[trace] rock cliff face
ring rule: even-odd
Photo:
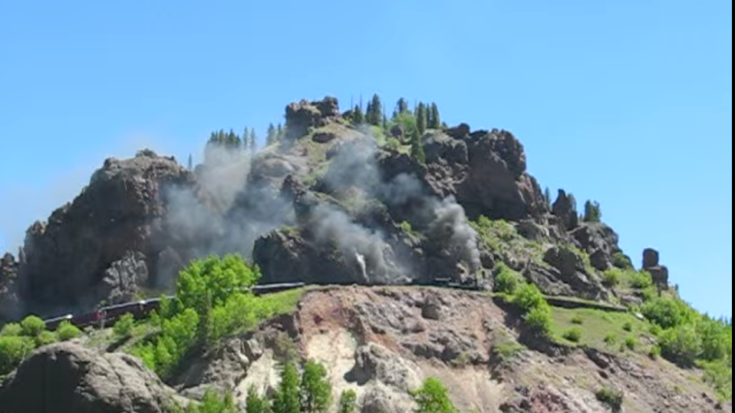
[[[142,290],[155,293],[172,290],[177,272],[191,259],[211,253],[240,253],[253,259],[263,271],[264,282],[301,280],[316,283],[401,284],[410,282],[431,283],[435,278],[478,279],[490,286],[492,266],[509,255],[477,242],[477,235],[467,222],[482,216],[512,222],[520,235],[544,247],[545,259],[528,262],[510,257],[509,265],[547,288],[547,292],[602,298],[608,296],[597,275],[563,249],[572,244],[588,254],[595,272],[621,264],[616,232],[603,224],[580,223],[572,201],[563,190],[552,205],[546,203],[536,179],[528,174],[524,146],[509,132],[501,130],[472,130],[467,124],[426,132],[422,139],[426,156],[425,165],[408,155],[407,146],[379,145],[371,129],[351,126],[340,114],[337,100],[329,97],[322,100],[294,102],[286,107],[286,131],[281,142],[264,149],[253,159],[243,153],[208,147],[204,164],[189,172],[174,160],[145,150],[130,160],[107,159],[78,197],[54,212],[46,222],[35,222],[28,230],[25,244],[17,260],[7,255],[0,270],[0,319],[11,319],[29,312],[46,315],[90,309],[102,301],[113,303],[129,300]],[[659,279],[666,279],[666,269],[655,264],[646,267]],[[395,135],[404,128],[396,124]]]
[[[519,337],[511,328],[514,317],[481,294],[427,288],[393,287],[341,287],[307,292],[294,316],[284,316],[247,335],[233,339],[193,364],[171,383],[186,396],[197,397],[208,385],[223,390],[234,389],[240,401],[244,403],[248,387],[252,385],[265,394],[277,385],[276,363],[290,351],[325,364],[336,395],[349,388],[357,393],[360,412],[405,412],[414,409],[407,391],[418,387],[426,377],[437,377],[448,387],[451,398],[462,411],[497,412],[607,413],[611,410],[594,396],[600,388],[622,389],[625,393],[623,406],[625,412],[702,412],[731,411],[731,405],[720,405],[705,387],[666,362],[651,360],[643,354],[622,354],[591,348],[570,349],[549,345],[536,345],[533,351],[518,343]]]

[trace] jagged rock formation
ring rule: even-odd
[[[160,157],[149,151],[143,151],[130,160],[106,159],[102,168],[95,172],[88,185],[76,199],[53,212],[47,222],[36,222],[29,228],[25,242],[25,262],[19,267],[19,292],[30,311],[42,313],[49,309],[73,306],[91,306],[102,300],[129,300],[141,286],[145,285],[151,274],[164,278],[157,270],[158,255],[174,242],[167,237],[166,219],[168,189],[193,185],[193,175],[171,158]]]
[[[6,378],[0,388],[0,411],[4,413],[167,413],[166,409],[174,399],[175,392],[164,385],[156,375],[145,367],[140,360],[126,354],[119,353],[101,354],[75,343],[59,343],[40,348],[26,359],[17,370]]]
[[[205,162],[190,172],[171,159],[146,151],[129,160],[107,159],[78,198],[54,212],[47,222],[35,222],[28,231],[22,263],[7,257],[0,272],[0,293],[8,297],[0,306],[0,319],[15,318],[30,311],[43,315],[91,308],[102,301],[113,303],[130,299],[144,286],[160,292],[173,289],[176,274],[190,259],[212,253],[238,252],[253,258],[263,271],[265,282],[299,280],[322,283],[400,284],[412,281],[426,283],[438,278],[465,279],[488,273],[500,259],[551,293],[598,298],[607,296],[596,275],[562,250],[550,248],[571,243],[589,254],[592,266],[599,272],[621,263],[617,234],[604,224],[579,223],[575,206],[563,190],[552,207],[546,203],[536,180],[528,172],[524,146],[509,132],[501,130],[473,130],[466,124],[426,132],[422,139],[427,160],[424,165],[399,148],[376,145],[370,130],[351,126],[340,114],[337,99],[328,97],[321,100],[296,102],[287,105],[285,137],[252,159],[207,146]],[[532,261],[475,246],[474,233],[464,221],[482,216],[513,222],[521,235],[544,247],[547,260]],[[407,133],[398,125],[391,133],[401,139]]]
[[[642,269],[650,273],[655,283],[659,290],[666,290],[669,286],[669,277],[668,268],[659,264],[659,252],[651,248],[647,248],[643,250]]]

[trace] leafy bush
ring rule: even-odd
[[[631,336],[626,337],[626,338],[624,343],[626,348],[632,351],[636,349],[638,343],[636,338]]]
[[[572,317],[571,322],[573,324],[582,325],[584,322],[583,318],[581,316],[577,315],[576,315]]]
[[[655,360],[656,359],[661,355],[661,350],[660,346],[656,345],[655,345],[650,348],[648,355],[650,358]]]
[[[44,330],[36,336],[34,338],[35,343],[36,347],[40,347],[46,345],[51,344],[57,341],[57,338],[55,334],[49,331]]]
[[[521,282],[521,278],[516,272],[511,269],[504,263],[500,262],[496,266],[498,273],[495,279],[495,283],[494,287],[495,291],[508,294],[514,294],[518,288]]]
[[[684,302],[679,299],[671,297],[657,297],[648,302],[643,306],[642,311],[644,316],[661,327],[666,329],[693,322],[697,317],[696,312]]]
[[[685,324],[674,327],[664,331],[659,338],[662,355],[668,359],[687,366],[692,366],[702,350],[700,339],[697,334],[696,327],[690,324]]]
[[[127,313],[119,318],[113,327],[113,332],[118,339],[124,339],[129,338],[132,332],[135,323],[135,319],[131,313]]]
[[[579,328],[572,328],[564,332],[563,337],[567,340],[571,342],[576,343],[580,342],[582,337],[583,331]]]
[[[603,272],[603,279],[602,281],[605,286],[609,287],[613,287],[617,286],[621,283],[622,277],[622,271],[616,268],[612,268]]]
[[[338,413],[357,413],[357,395],[354,390],[349,389],[342,392],[340,396],[339,402]]]
[[[414,390],[410,392],[412,399],[416,402],[417,406],[416,413],[458,413],[458,409],[452,403],[447,394],[447,390],[441,382],[434,378],[427,378],[419,389]]]
[[[4,375],[12,371],[25,357],[29,353],[34,350],[35,346],[33,340],[27,337],[19,336],[0,336],[0,376]]]
[[[632,322],[628,321],[624,323],[622,329],[623,327],[623,330],[628,332],[632,332],[633,328]]]
[[[611,347],[614,346],[617,341],[617,338],[615,334],[613,333],[609,333],[603,338],[604,343]]]
[[[602,388],[596,392],[596,398],[601,402],[605,404],[610,408],[612,412],[621,412],[624,396],[623,392],[618,390],[614,390],[609,388]]]
[[[523,316],[526,326],[533,332],[541,336],[547,336],[551,330],[552,316],[550,307],[547,305],[546,306],[536,307],[531,310]]]
[[[619,251],[612,254],[613,266],[625,270],[630,269],[634,269],[629,257],[622,252]]]
[[[651,274],[645,271],[628,270],[627,272],[630,278],[630,286],[634,288],[643,290],[653,286],[653,280]]]
[[[5,325],[4,325],[2,329],[1,331],[0,329],[0,336],[19,336],[21,335],[23,330],[19,323],[9,323]]]
[[[36,316],[28,316],[21,321],[22,335],[30,337],[35,337],[45,330],[45,325],[44,321],[40,318]]]
[[[56,330],[56,334],[59,341],[67,341],[81,336],[82,333],[80,329],[75,326],[68,321],[64,321],[59,324]]]
[[[542,306],[547,303],[543,295],[536,285],[531,283],[523,283],[514,296],[514,303],[519,306],[524,313],[527,313],[533,309]]]

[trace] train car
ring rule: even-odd
[[[300,288],[304,287],[306,284],[302,282],[294,282],[292,283],[284,283],[261,285],[256,285],[251,288],[252,293],[257,296],[285,291],[293,289]]]
[[[47,330],[52,331],[56,329],[63,321],[67,321],[71,322],[73,318],[73,314],[67,314],[65,315],[51,318],[44,320],[45,326]]]
[[[79,328],[85,328],[100,323],[103,317],[102,312],[98,310],[92,312],[78,315],[74,315],[70,321],[71,323]]]

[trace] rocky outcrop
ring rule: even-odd
[[[129,300],[142,284],[146,284],[152,268],[156,268],[159,255],[165,248],[169,230],[164,219],[167,209],[169,190],[194,186],[193,175],[171,158],[159,157],[149,151],[143,151],[134,158],[126,160],[107,159],[102,168],[95,172],[88,185],[76,199],[53,212],[47,223],[37,222],[29,228],[25,242],[26,261],[19,270],[23,288],[21,294],[29,306],[28,310],[43,314],[48,309],[73,306],[91,306],[102,300]]]
[[[575,293],[574,295],[578,295],[588,299],[603,299],[604,288],[598,278],[588,270],[582,257],[570,248],[560,246],[548,249],[543,258],[544,262],[550,265],[556,270],[558,275],[557,279],[569,285]]]
[[[172,402],[174,392],[166,387],[155,374],[146,368],[140,360],[126,354],[119,353],[101,354],[77,344],[68,342],[43,347],[32,354],[12,373],[5,379],[0,388],[0,410],[4,413],[165,413]]]
[[[19,263],[12,254],[6,253],[0,260],[0,322],[16,319],[22,316],[24,310],[18,292],[18,271]]]
[[[557,197],[552,206],[552,213],[561,220],[561,224],[564,230],[570,231],[578,227],[579,223],[579,217],[574,200],[574,198],[569,195],[563,190],[559,188]]]
[[[659,290],[665,290],[669,288],[669,274],[667,266],[660,265],[659,260],[659,252],[656,250],[651,248],[647,248],[643,250],[642,266],[642,270],[650,273],[654,282]]]
[[[292,103],[286,106],[286,129],[285,140],[292,141],[308,134],[314,128],[325,126],[341,118],[337,99],[333,97],[325,97],[323,100],[310,102],[306,100]]]
[[[619,257],[628,262],[631,260],[624,255],[618,244],[619,238],[616,232],[611,228],[603,223],[594,223],[584,222],[570,233],[572,237],[580,246],[584,250],[589,254],[592,266],[599,271],[604,271],[614,266],[620,266]]]

